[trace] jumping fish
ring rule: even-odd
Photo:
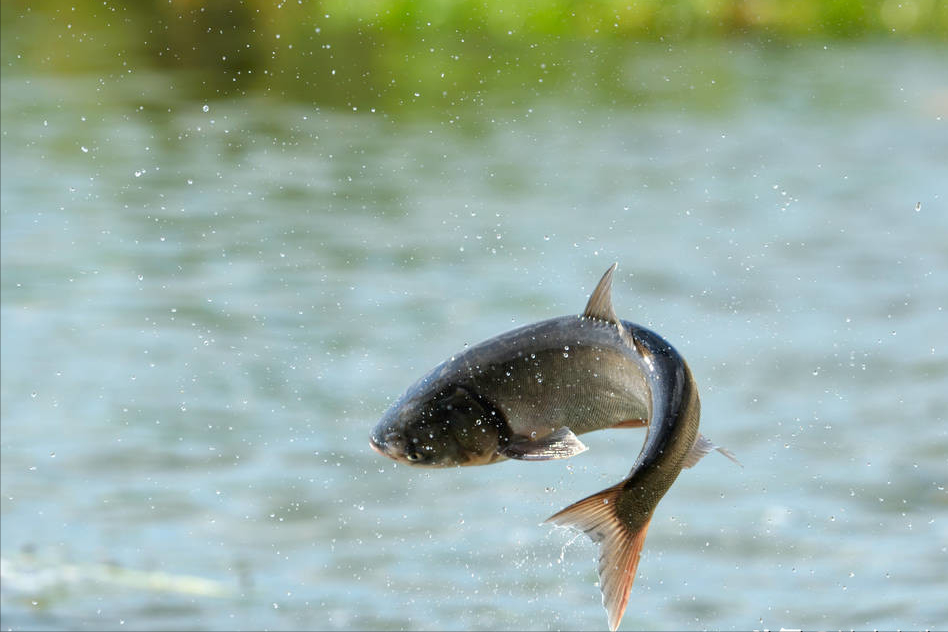
[[[673,484],[682,469],[694,466],[704,455],[715,449],[737,462],[733,455],[698,433],[700,404],[696,385],[686,361],[665,339],[645,327],[617,318],[610,294],[616,263],[601,278],[581,316],[560,317],[517,328],[469,348],[438,365],[409,388],[386,412],[371,434],[370,446],[385,456],[410,465],[440,467],[489,464],[506,459],[545,460],[571,457],[588,449],[576,435],[601,429],[647,427],[645,442],[628,476],[617,484],[577,502],[548,518],[546,522],[579,529],[600,545],[599,572],[603,602],[611,631],[617,629],[626,607],[648,527],[657,504]]]

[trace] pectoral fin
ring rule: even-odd
[[[588,449],[569,428],[564,426],[552,433],[536,440],[525,438],[516,438],[499,452],[504,456],[513,459],[535,461],[569,458]]]

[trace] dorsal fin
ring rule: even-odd
[[[621,328],[621,324],[612,304],[611,293],[612,278],[618,263],[614,263],[604,274],[590,297],[582,316],[586,318],[591,318],[601,320],[615,324]]]

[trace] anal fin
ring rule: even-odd
[[[609,628],[614,632],[619,625],[627,605],[651,517],[650,515],[642,525],[634,529],[620,519],[617,512],[617,502],[625,481],[575,503],[548,518],[546,522],[578,529],[586,533],[595,542],[600,543],[599,573],[603,604],[607,612]]]
[[[742,467],[744,466],[737,460],[734,454],[725,448],[718,446],[701,434],[698,434],[697,438],[691,449],[686,455],[682,467],[685,468],[690,468],[697,464],[703,457],[713,450],[716,450],[735,463]]]
[[[643,419],[628,419],[619,422],[610,427],[615,428],[639,428],[646,427],[648,424],[647,420]]]
[[[536,461],[569,458],[588,449],[569,428],[564,426],[550,434],[535,440],[525,438],[516,438],[509,444],[500,450],[500,454],[506,457],[519,460]]]

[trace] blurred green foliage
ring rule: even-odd
[[[2,1],[2,39],[0,43],[4,73],[101,73],[113,79],[134,71],[177,69],[194,76],[177,87],[199,93],[201,98],[256,93],[357,109],[411,106],[444,110],[516,92],[528,97],[579,82],[591,89],[621,84],[617,77],[628,70],[629,46],[674,46],[684,42],[733,39],[738,42],[780,47],[794,41],[827,41],[840,38],[948,40],[948,3],[943,0],[740,0],[550,0],[540,3],[524,0],[241,0],[73,0],[69,2]],[[634,92],[655,87],[628,85],[621,89]]]

